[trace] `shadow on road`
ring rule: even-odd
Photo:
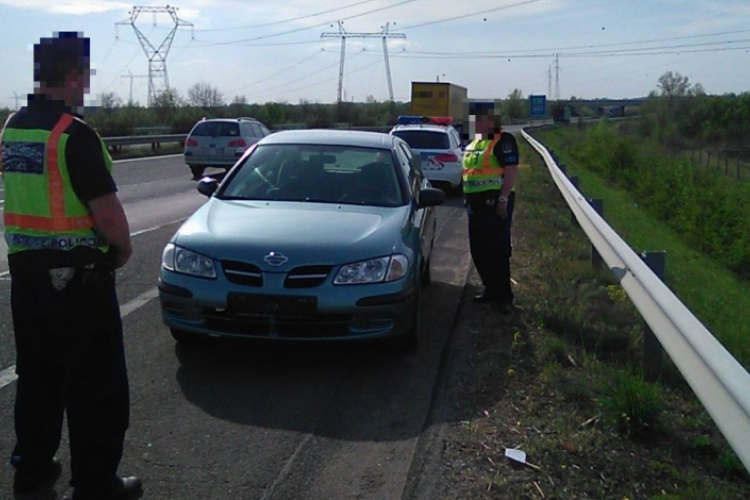
[[[246,425],[308,433],[349,441],[385,441],[400,440],[420,435],[429,406],[445,343],[449,335],[461,290],[458,286],[433,281],[432,286],[423,291],[421,301],[420,350],[408,355],[394,353],[392,344],[386,341],[365,341],[326,343],[214,339],[192,345],[176,345],[176,354],[180,365],[175,376],[186,399],[216,418]]]

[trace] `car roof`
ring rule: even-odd
[[[311,144],[364,147],[383,149],[390,149],[400,139],[384,133],[378,132],[320,129],[307,129],[305,130],[292,130],[276,132],[262,139],[258,144]]]
[[[204,118],[197,123],[214,122],[227,122],[248,121],[256,122],[261,123],[257,119],[249,117],[239,117],[235,118]]]
[[[422,130],[438,132],[447,132],[449,128],[453,127],[449,125],[445,125],[431,124],[427,123],[425,124],[403,124],[397,125],[393,127],[390,132],[408,130]]]

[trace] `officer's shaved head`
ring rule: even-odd
[[[74,70],[78,75],[85,75],[90,69],[90,40],[79,32],[56,32],[52,38],[42,38],[39,43],[34,45],[34,79],[36,88],[60,88],[64,86],[66,77]]]

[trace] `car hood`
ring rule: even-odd
[[[270,202],[228,201],[212,198],[183,224],[173,239],[177,245],[219,260],[235,260],[253,263],[265,270],[281,272],[302,265],[338,265],[379,256],[390,255],[402,240],[409,212],[409,206],[389,208],[303,202]],[[264,260],[271,252],[282,255],[289,260],[282,265],[272,266]]]

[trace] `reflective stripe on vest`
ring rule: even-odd
[[[69,114],[63,114],[52,130],[46,143],[45,152],[46,166],[48,174],[48,190],[50,213],[49,217],[21,214],[9,212],[7,206],[4,215],[4,223],[6,227],[13,226],[23,229],[54,232],[71,231],[94,228],[94,218],[90,215],[74,217],[66,216],[64,193],[65,189],[59,165],[59,156],[65,152],[58,149],[61,137],[65,130],[73,123],[74,117]]]
[[[83,236],[71,235],[45,236],[38,236],[14,233],[10,233],[5,236],[7,247],[21,247],[32,250],[50,249],[51,250],[68,250],[77,246],[82,246],[94,248],[100,247],[103,244],[98,239],[96,235]]]
[[[462,178],[463,182],[463,191],[467,194],[500,189],[503,183],[503,177],[504,170],[495,156],[493,152],[498,139],[490,140],[475,140],[467,147],[464,153]]]
[[[99,236],[95,228],[95,222],[87,205],[78,198],[70,182],[65,153],[69,138],[67,130],[77,119],[69,114],[63,114],[51,130],[40,128],[15,128],[9,123],[0,146],[0,153],[4,162],[5,200],[4,212],[5,234],[9,254],[22,251],[42,249],[69,250],[78,247],[92,247],[106,254],[109,248],[108,242]],[[112,164],[105,146],[101,143],[102,151],[105,156],[106,168],[111,172]]]

